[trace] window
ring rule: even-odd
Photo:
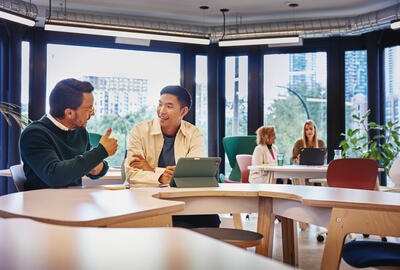
[[[26,120],[28,117],[29,107],[29,70],[30,48],[30,43],[25,41],[21,43],[21,114]]]
[[[326,129],[327,121],[326,115],[327,105],[327,57],[325,52],[317,52],[315,53],[273,54],[264,56],[264,125],[273,125],[275,128],[276,138],[275,143],[281,153],[285,154],[285,162],[289,164],[292,153],[293,146],[297,139],[302,138],[304,122],[309,118],[313,120],[317,125],[318,137],[326,142],[327,133]]]
[[[195,116],[196,122],[196,126],[199,128],[203,135],[204,139],[205,154],[208,156],[208,95],[208,87],[207,64],[207,56],[201,55],[196,55],[196,68],[195,80],[196,86],[196,106],[195,110],[196,118]]]
[[[360,50],[356,51],[345,51],[345,112],[346,130],[350,128],[353,129],[360,128],[357,124],[352,117],[352,115],[356,115],[360,117],[366,113],[367,109],[368,73],[367,75],[367,54],[366,50]]]
[[[95,116],[88,120],[87,131],[102,134],[110,127],[113,129],[111,136],[117,139],[119,145],[117,153],[108,159],[110,166],[120,166],[123,160],[129,133],[134,125],[142,121],[149,120],[156,116],[156,107],[158,103],[160,90],[167,85],[180,85],[180,54],[174,53],[151,52],[78,46],[48,44],[47,49],[47,97],[57,82],[66,78],[74,78],[91,82],[95,88],[94,97]]]
[[[385,48],[384,53],[384,71],[385,103],[385,121],[387,124],[390,120],[392,122],[399,121],[399,106],[400,84],[400,80],[399,76],[400,72],[400,46],[395,46],[393,47]]]
[[[230,56],[225,58],[225,97],[226,101],[225,116],[225,136],[247,135],[248,109],[248,56]],[[231,170],[227,158],[225,158],[225,172],[228,176]]]

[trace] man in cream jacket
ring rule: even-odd
[[[157,118],[137,124],[130,132],[125,165],[126,178],[129,183],[134,184],[154,185],[163,184],[168,184],[171,179],[177,161],[182,157],[204,157],[204,149],[203,136],[198,128],[182,119],[189,111],[191,101],[189,93],[183,88],[179,86],[168,86],[161,90],[159,104],[157,108]],[[180,102],[178,94],[182,96]]]
[[[191,105],[191,97],[185,88],[178,86],[167,86],[161,90],[159,102],[157,109],[157,117],[149,121],[142,122],[135,126],[130,133],[125,164],[126,181],[131,184],[140,185],[150,185],[169,184],[175,169],[176,162],[182,157],[204,157],[204,149],[203,136],[197,127],[183,120],[183,117],[189,112]],[[198,215],[194,216],[173,216],[174,226],[191,227],[218,227],[220,222],[218,215]]]

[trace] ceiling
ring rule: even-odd
[[[121,0],[105,1],[107,0],[66,0],[67,11],[74,10],[90,13],[98,13],[114,15],[125,15],[171,22],[187,23],[193,25],[214,26],[222,24],[222,15],[220,11],[221,8],[227,8],[230,10],[226,15],[226,20],[227,24],[247,24],[277,22],[292,20],[306,20],[322,18],[336,18],[356,16],[383,9],[398,4],[400,0],[296,0],[290,1],[300,4],[295,8],[288,7],[289,1],[283,0],[165,0],[145,0],[141,1]],[[38,19],[44,18],[50,2],[46,0],[32,0],[31,2],[38,6]],[[52,1],[52,8],[64,8],[64,0]],[[201,10],[199,7],[204,5],[209,6],[209,10]]]

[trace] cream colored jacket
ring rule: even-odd
[[[255,149],[252,156],[252,165],[261,165],[265,164],[270,165],[277,165],[277,156],[279,153],[278,148],[274,145],[272,145],[272,151],[274,155],[274,158],[271,154],[267,146],[265,145],[258,145]],[[269,184],[273,183],[273,174],[270,172],[267,173],[263,171],[259,170],[251,170],[250,173],[249,178],[249,182],[252,183],[265,183]]]
[[[129,140],[127,150],[127,157],[125,161],[126,183],[145,185],[157,185],[159,184],[158,180],[163,173],[165,169],[158,167],[158,161],[164,144],[164,140],[158,117],[154,119],[137,124],[131,131],[129,135]],[[174,146],[175,161],[182,157],[204,157],[204,148],[203,137],[199,129],[193,125],[187,122],[182,120],[180,128],[176,135]],[[146,160],[152,168],[155,168],[155,172],[145,171],[130,167],[129,164],[132,159],[132,154],[141,154]]]

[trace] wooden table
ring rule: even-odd
[[[10,269],[21,270],[30,269],[34,270],[67,269],[150,269],[154,270],[207,269],[223,270],[240,269],[292,269],[291,267],[270,259],[246,251],[186,229],[174,228],[111,229],[101,228],[81,228],[50,225],[37,222],[26,219],[0,219],[0,260],[2,269]]]
[[[326,178],[327,169],[328,165],[315,166],[301,165],[286,165],[280,166],[258,165],[254,165],[247,167],[251,170],[257,170],[270,171],[274,173],[274,178]]]
[[[214,213],[221,208],[231,205],[233,212],[240,212],[240,208],[246,208],[246,212],[253,212],[256,207],[258,214],[258,220],[257,231],[264,235],[264,241],[262,245],[257,247],[256,252],[268,256],[272,255],[274,223],[275,215],[280,215],[282,223],[282,235],[283,259],[285,263],[298,266],[297,231],[295,220],[314,224],[328,228],[329,232],[325,246],[321,269],[338,269],[341,258],[341,252],[346,234],[353,232],[359,233],[394,236],[400,237],[400,194],[361,190],[307,186],[279,185],[226,184],[214,189],[176,189],[162,190],[159,194],[159,198],[168,198],[174,200],[183,200],[186,204],[184,213]]]
[[[329,228],[329,233],[327,237],[321,269],[337,269],[340,262],[340,256],[345,234],[352,232],[400,237],[400,194],[371,191],[309,186],[242,184],[221,184],[219,188],[135,188],[115,191],[103,190],[99,187],[67,189],[47,189],[10,194],[0,197],[0,217],[27,217],[49,223],[76,226],[106,226],[111,227],[146,226],[163,226],[170,225],[170,215],[192,214],[240,213],[258,212],[258,220],[257,231],[263,234],[265,241],[256,248],[256,253],[271,257],[272,252],[274,222],[275,214],[282,217],[283,262],[298,266],[297,233],[294,220],[306,222]]]
[[[27,217],[39,221],[54,224],[73,226],[96,227],[123,227],[152,226],[155,224],[158,226],[172,226],[171,214],[184,209],[184,203],[176,201],[172,201],[160,200],[152,196],[160,189],[146,189],[148,188],[137,189],[133,192],[127,189],[123,190],[104,190],[100,185],[99,187],[81,188],[80,187],[64,189],[45,189],[9,194],[0,197],[0,217]]]

